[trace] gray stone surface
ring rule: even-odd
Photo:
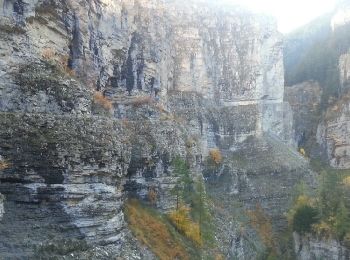
[[[321,88],[317,82],[309,81],[310,82],[305,82],[293,86],[289,86],[285,88],[285,101],[289,103],[293,112],[293,119],[294,135],[293,139],[297,146],[306,149],[308,148],[308,151],[312,152],[313,147],[316,142],[316,138],[317,128],[320,120],[321,110],[321,98],[322,92]]]
[[[317,141],[325,151],[328,157],[331,166],[341,169],[350,169],[350,141],[349,137],[350,121],[350,104],[347,100],[347,96],[343,98],[335,105],[328,109],[327,115],[321,124],[319,125],[317,133]]]
[[[313,187],[315,175],[310,170],[307,161],[295,151],[293,147],[282,143],[273,137],[264,136],[257,139],[252,138],[248,140],[236,151],[226,151],[225,159],[220,166],[214,167],[210,164],[205,167],[204,175],[207,180],[207,190],[215,206],[215,220],[218,231],[216,232],[220,247],[227,259],[258,259],[266,250],[265,245],[258,232],[250,224],[250,219],[247,214],[247,210],[255,210],[257,205],[261,206],[272,225],[273,231],[270,235],[277,239],[276,249],[281,259],[288,259],[294,256],[292,252],[288,252],[285,245],[280,239],[287,230],[287,220],[285,216],[291,205],[294,190],[299,183],[303,182]]]
[[[306,259],[311,260],[323,259],[336,260],[345,260],[350,258],[350,253],[349,249],[342,245],[338,242],[334,240],[329,240],[317,239],[311,236],[300,236],[294,233],[293,238],[294,236],[295,250],[297,255],[297,259],[304,260]]]

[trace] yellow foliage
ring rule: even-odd
[[[295,207],[300,208],[298,207],[309,205],[307,206],[312,206],[314,204],[314,200],[309,197],[305,195],[300,195],[297,199],[295,205]]]
[[[342,182],[343,184],[344,185],[348,188],[350,188],[350,176],[346,177],[345,177]]]
[[[300,148],[299,151],[299,153],[305,157],[306,157],[306,152],[304,148]]]
[[[184,206],[181,206],[178,210],[174,210],[169,214],[169,218],[179,231],[181,232],[188,238],[194,242],[199,246],[202,246],[202,241],[199,224],[194,222],[189,215],[190,209]]]
[[[160,218],[151,213],[145,208],[136,200],[131,200],[127,202],[125,210],[127,220],[130,228],[137,239],[146,245],[162,260],[168,260],[175,259],[188,260],[189,256],[183,246],[176,241],[169,231],[167,227]]]
[[[224,260],[225,258],[222,254],[218,254],[215,256],[215,260]]]
[[[250,219],[250,225],[258,232],[259,236],[266,247],[272,249],[275,253],[276,249],[276,244],[274,238],[272,226],[271,221],[265,213],[261,206],[257,205],[255,210],[251,210],[247,212],[247,214]]]
[[[221,163],[223,158],[221,153],[219,149],[213,149],[211,150],[210,151],[210,156],[213,161],[217,164]]]
[[[11,165],[8,161],[4,160],[0,160],[0,170],[4,170],[10,168],[11,166]]]
[[[94,102],[95,104],[99,104],[101,106],[105,109],[108,110],[112,110],[113,106],[113,103],[104,96],[103,95],[101,92],[96,91],[94,95]]]
[[[343,240],[344,240],[344,244],[348,247],[350,247],[350,232],[346,233],[346,234]]]
[[[315,202],[315,200],[305,195],[300,195],[296,200],[294,204],[292,210],[291,208],[287,214],[287,219],[289,224],[291,224],[293,223],[293,219],[295,214],[298,209],[304,206],[313,206]]]
[[[328,238],[332,237],[333,232],[333,228],[332,228],[331,224],[328,223],[324,221],[320,221],[319,223],[313,225],[312,228],[315,233],[319,236],[321,236],[327,239]]]

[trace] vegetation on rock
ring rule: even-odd
[[[222,162],[223,158],[221,153],[219,149],[213,149],[211,150],[210,151],[210,157],[216,164],[220,164]]]
[[[212,215],[210,211],[210,202],[205,192],[205,189],[202,178],[195,181],[186,162],[179,157],[178,157],[173,160],[172,164],[174,168],[174,174],[179,177],[173,192],[175,194],[177,202],[176,209],[169,215],[171,220],[177,225],[177,222],[175,221],[176,217],[187,219],[184,223],[198,225],[198,233],[195,228],[190,231],[181,230],[187,235],[186,232],[193,233],[190,238],[198,245],[212,246],[213,236]],[[199,240],[197,237],[197,232],[199,235]]]
[[[169,229],[169,226],[161,216],[151,209],[143,205],[137,200],[135,199],[127,201],[125,209],[126,218],[133,233],[137,239],[149,247],[158,258],[163,259],[190,259],[189,255],[179,239],[175,237]]]
[[[200,225],[192,220],[190,214],[191,209],[185,206],[181,206],[176,210],[172,211],[169,215],[169,218],[176,228],[188,238],[197,244],[197,246],[202,246],[203,241],[202,241],[200,229]]]
[[[312,160],[312,163],[314,170],[320,172],[319,179],[319,183],[317,188],[317,192],[311,192],[304,187],[303,189],[299,190],[292,207],[288,214],[289,223],[292,225],[293,230],[301,234],[310,233],[314,233],[320,237],[327,238],[334,238],[340,241],[346,241],[350,236],[350,195],[348,187],[350,172],[347,170],[336,170]]]
[[[252,227],[256,230],[260,237],[267,250],[269,258],[276,256],[277,254],[277,248],[274,234],[272,228],[271,220],[264,211],[261,205],[256,205],[256,209],[247,211],[247,214],[250,220],[249,222]]]
[[[11,166],[11,164],[6,160],[1,159],[0,162],[0,170],[4,170],[10,168]]]
[[[94,94],[94,104],[99,106],[105,109],[105,110],[109,111],[113,109],[113,103],[106,97],[100,92],[96,91]]]

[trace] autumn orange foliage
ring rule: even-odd
[[[154,189],[153,187],[149,189],[148,194],[148,198],[151,204],[154,205],[156,204],[157,198],[157,194],[158,196],[156,189],[155,191],[155,187]]]
[[[126,205],[125,212],[126,216],[129,226],[136,238],[147,246],[162,260],[169,260],[174,259],[185,260],[189,260],[189,256],[183,246],[176,241],[170,232],[167,226],[160,217],[153,214],[151,212],[141,205],[139,201],[135,200],[129,200]]]
[[[190,209],[184,206],[181,206],[178,210],[174,210],[169,214],[169,218],[176,228],[181,232],[188,238],[200,246],[203,244],[200,232],[200,228],[199,224],[194,222],[189,215]]]
[[[42,57],[44,60],[53,62],[58,68],[61,72],[67,74],[72,77],[75,76],[75,71],[68,67],[69,56],[67,55],[59,55],[51,48],[44,48],[42,52]]]
[[[213,149],[211,150],[210,151],[210,156],[213,161],[217,164],[221,163],[223,158],[221,153],[219,149]]]
[[[130,102],[129,100],[129,104],[130,104],[135,107],[140,107],[146,105],[151,104],[153,101],[152,97],[148,96],[141,96],[133,98]]]
[[[113,103],[108,99],[104,96],[103,95],[101,92],[96,91],[94,95],[94,103],[99,105],[103,107],[104,109],[108,110],[112,110],[113,107]]]
[[[271,221],[267,215],[265,213],[263,209],[260,205],[257,205],[255,209],[253,210],[248,211],[247,214],[250,219],[250,225],[256,230],[265,246],[270,249],[274,252],[276,252],[276,244],[274,238],[272,226]]]

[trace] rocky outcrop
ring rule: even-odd
[[[287,229],[286,219],[284,215],[289,209],[295,187],[301,182],[314,186],[314,175],[309,169],[306,160],[290,147],[269,136],[264,136],[263,138],[247,140],[239,149],[230,152],[226,151],[227,155],[221,165],[216,167],[209,163],[205,168],[204,175],[207,180],[207,190],[215,206],[215,221],[218,228],[217,235],[219,244],[227,259],[255,259],[259,256],[266,254],[267,250],[277,250],[281,259],[293,258],[293,253],[287,252],[285,244],[281,241],[271,246],[261,234],[259,229],[252,227],[250,218],[246,211],[254,211],[258,208],[262,208],[267,220],[272,226],[271,233],[264,233],[272,240],[278,240]],[[264,218],[260,214],[258,218]]]
[[[344,96],[343,98],[328,110],[324,120],[318,127],[317,136],[318,143],[321,145],[326,152],[331,166],[341,169],[346,169],[350,168],[350,141],[348,132],[349,126],[349,112],[350,114],[349,100],[347,96]]]
[[[323,259],[342,260],[349,259],[350,255],[350,251],[345,247],[338,242],[334,240],[324,240],[306,236],[301,236],[295,233],[294,236],[295,251],[297,254],[297,259],[311,259],[309,260]]]
[[[172,1],[166,3],[155,1],[123,1],[119,3],[103,2],[68,1],[60,2],[34,1],[22,2],[23,9],[17,10],[17,1],[3,1],[2,9],[3,17],[1,21],[3,25],[2,54],[5,58],[2,73],[7,74],[15,68],[10,65],[26,58],[37,57],[53,60],[73,70],[78,75],[84,78],[87,84],[105,91],[119,101],[127,92],[133,95],[141,92],[158,96],[165,102],[169,91],[195,91],[207,98],[216,100],[217,104],[230,106],[261,105],[257,115],[260,119],[259,130],[272,130],[279,134],[283,132],[282,114],[269,112],[269,108],[283,110],[283,78],[282,41],[273,21],[263,16],[254,16],[246,12],[230,8],[225,10],[211,5],[195,2],[191,4]],[[6,34],[5,27],[11,32]],[[18,23],[19,17],[23,22]]]

